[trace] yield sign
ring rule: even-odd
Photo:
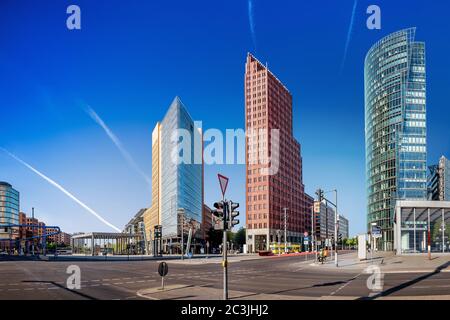
[[[220,174],[218,174],[218,177],[222,193],[223,197],[224,197],[228,184],[229,178],[226,177]]]

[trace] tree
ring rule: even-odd
[[[208,236],[210,244],[210,248],[217,248],[222,244],[223,238],[223,231],[219,230],[213,230],[215,229],[211,227],[208,231]]]
[[[234,241],[237,246],[242,247],[246,242],[246,229],[242,227],[241,227],[234,236]]]

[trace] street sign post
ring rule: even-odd
[[[168,273],[168,266],[166,262],[161,262],[158,267],[158,272],[159,274],[162,278],[162,286],[161,290],[164,290],[164,278]]]
[[[223,225],[222,231],[223,229],[223,243],[222,245],[223,257],[222,265],[223,269],[223,299],[228,301],[228,283],[227,260],[227,220],[228,210],[229,204],[225,200],[225,195],[229,180],[230,179],[218,173],[218,175],[219,182],[222,194],[223,213],[223,217],[222,221]],[[230,211],[232,211],[231,209],[230,207]]]

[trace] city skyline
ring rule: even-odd
[[[180,80],[168,76],[177,74],[168,57],[152,54],[151,46],[140,47],[136,38],[128,39],[119,36],[118,42],[144,52],[136,61],[122,59],[121,54],[129,59],[135,57],[120,50],[101,63],[101,52],[111,52],[109,33],[89,17],[89,10],[101,11],[101,5],[91,5],[82,1],[81,6],[87,12],[84,27],[79,35],[66,34],[67,30],[58,31],[53,9],[45,13],[49,19],[41,28],[55,28],[55,39],[37,38],[50,47],[60,40],[64,58],[53,59],[50,53],[37,51],[33,59],[23,52],[19,57],[28,59],[27,68],[21,65],[19,58],[14,58],[17,48],[34,42],[26,36],[12,38],[5,34],[5,51],[0,54],[3,61],[11,62],[2,65],[3,71],[12,76],[0,86],[8,118],[21,121],[4,123],[0,144],[66,186],[84,201],[122,227],[139,208],[150,206],[151,192],[142,180],[130,169],[95,123],[82,110],[86,104],[92,105],[126,145],[140,166],[150,175],[151,161],[151,129],[162,116],[168,101],[179,94],[190,108],[194,120],[203,120],[206,128],[243,128],[242,62],[248,51],[252,51],[250,33],[232,40],[224,33],[225,27],[219,22],[214,25],[214,31],[221,33],[219,39],[233,42],[235,49],[218,54],[224,47],[219,41],[206,41],[223,62],[223,66],[206,59],[207,46],[198,41],[186,50],[187,60],[178,62]],[[443,53],[449,44],[438,42],[432,32],[439,19],[416,22],[414,15],[383,26],[381,32],[365,30],[365,16],[361,6],[357,13],[353,38],[342,78],[337,76],[341,58],[340,54],[324,55],[328,60],[319,65],[323,48],[309,33],[281,21],[272,32],[256,23],[256,35],[259,39],[256,55],[268,63],[294,93],[294,136],[303,143],[304,181],[307,193],[312,195],[317,187],[342,189],[342,212],[350,221],[351,235],[365,232],[364,141],[363,93],[361,75],[363,67],[362,58],[373,43],[390,33],[404,27],[417,25],[419,38],[427,43],[429,85],[434,89],[429,98],[429,160],[437,159],[443,154],[449,156],[450,144],[445,139],[445,125],[449,115],[443,103],[448,82],[440,69],[449,69]],[[102,224],[96,222],[80,208],[5,154],[0,154],[0,179],[12,183],[22,194],[22,211],[29,213],[34,206],[42,217],[72,231],[105,230]],[[245,200],[244,166],[205,166],[205,176],[206,204],[210,205],[221,197],[216,178],[217,171],[230,177],[230,197],[243,204]],[[343,45],[348,24],[347,14],[353,3],[341,6],[332,6],[323,12],[325,21],[335,11],[337,16],[318,28],[324,33],[337,25],[342,32],[342,39],[327,39],[335,47]],[[292,47],[281,49],[273,32],[287,30],[288,34],[300,33],[291,41]],[[284,8],[276,8],[276,14],[289,14],[289,9],[305,14],[305,9],[318,10],[314,5],[298,5],[291,3]],[[186,39],[193,39],[186,30],[179,39],[168,29],[158,35],[180,40],[166,45],[186,46]],[[255,21],[269,19],[268,3],[258,2],[255,7]],[[236,24],[230,31],[234,35],[248,27],[244,4]],[[82,51],[90,52],[89,57],[78,49],[98,35],[107,39]],[[322,72],[337,86],[326,86],[330,96],[321,94]],[[206,40],[211,38],[195,24],[186,29]],[[354,117],[343,129],[342,123],[348,113],[338,113],[346,105]],[[401,10],[401,5],[384,4],[388,16]],[[294,59],[309,41],[319,47],[300,54],[301,59]],[[118,67],[121,78],[106,69],[115,61],[121,61]],[[6,18],[0,20],[18,30],[26,28]],[[89,68],[99,71],[90,80],[83,74]],[[222,110],[229,110],[219,123],[217,113]],[[221,71],[212,76],[208,71],[213,65]],[[110,199],[118,199],[121,194],[127,200],[118,204]],[[138,16],[137,8],[130,6],[127,12]],[[18,92],[28,92],[27,97],[14,98]],[[155,24],[167,27],[161,19],[156,19]],[[119,183],[125,181],[129,190],[124,190]],[[436,10],[433,3],[423,10]],[[132,84],[120,90],[124,81]],[[141,36],[154,37],[141,30]],[[159,13],[168,12],[168,8],[160,8]],[[128,32],[141,25],[132,24]],[[224,7],[225,16],[232,10]],[[323,71],[329,67],[337,73]],[[350,181],[343,181],[349,176],[355,177]],[[38,11],[48,9],[45,4]],[[209,115],[205,110],[217,111]],[[75,76],[71,81],[66,75]],[[94,94],[88,87],[99,92]],[[212,81],[199,80],[203,77]]]

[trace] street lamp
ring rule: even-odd
[[[281,230],[277,230],[278,244],[278,256],[282,255],[281,254]]]
[[[283,208],[284,212],[284,250],[285,254],[289,253],[287,251],[287,208]]]
[[[334,227],[334,254],[335,266],[338,267],[338,262],[337,245],[338,225],[338,204],[337,206],[338,200],[338,193],[337,189],[333,189],[335,190],[331,190],[323,193],[327,193],[334,192],[335,194],[335,203],[332,202],[327,199],[326,198],[327,202],[331,203],[335,208]]]
[[[374,239],[371,231],[370,234],[370,245],[371,259],[371,263],[373,263],[373,250],[374,244],[373,246]],[[377,225],[377,223],[376,222],[372,222],[371,225],[372,227],[376,227]]]

